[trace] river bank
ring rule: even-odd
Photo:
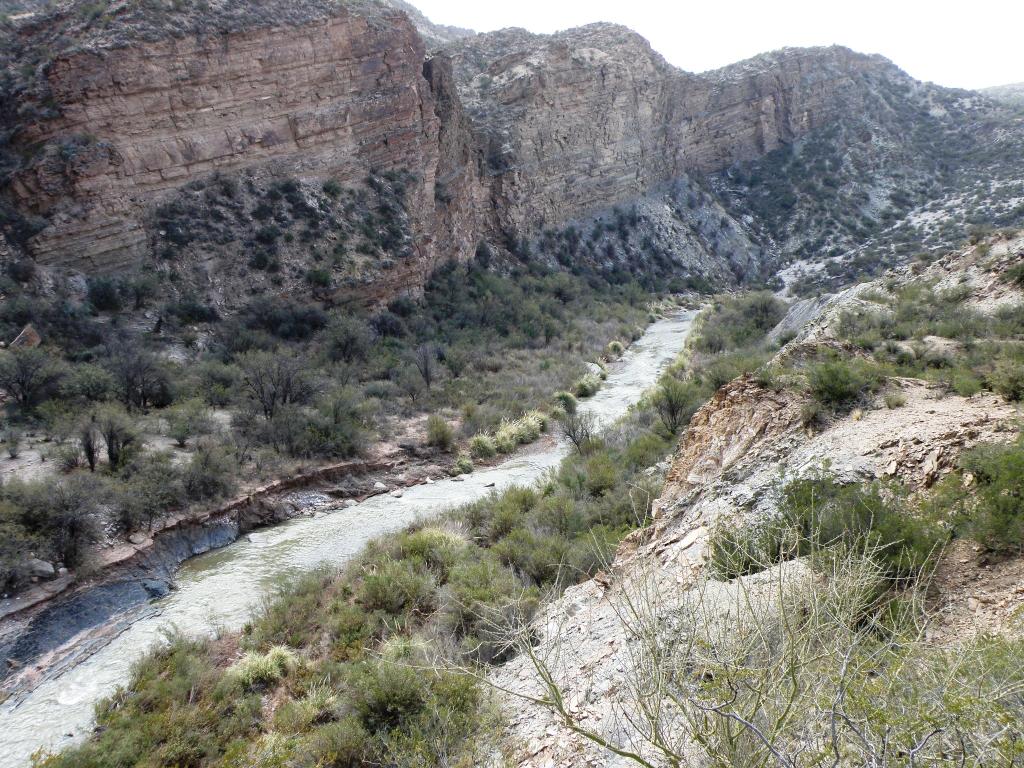
[[[77,665],[63,670],[59,677],[42,681],[29,695],[0,707],[0,721],[6,746],[0,766],[21,766],[38,747],[59,747],[84,737],[90,729],[93,704],[126,679],[132,663],[171,626],[197,633],[237,628],[246,621],[253,606],[283,577],[325,562],[340,564],[358,552],[370,539],[452,506],[474,500],[512,484],[529,484],[560,463],[567,450],[564,444],[552,442],[537,445],[492,468],[484,469],[467,476],[413,486],[397,497],[390,494],[376,496],[352,507],[333,506],[329,514],[298,518],[184,563],[177,576],[178,588],[151,605],[154,612],[142,615]],[[603,389],[582,406],[606,424],[619,416],[656,380],[659,373],[682,350],[693,316],[692,312],[656,322],[613,368]]]

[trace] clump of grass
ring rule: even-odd
[[[470,452],[472,457],[479,459],[485,459],[490,458],[496,455],[498,451],[494,440],[489,434],[482,433],[473,436],[470,442]]]
[[[567,414],[572,414],[576,412],[578,405],[577,399],[571,392],[565,391],[559,391],[554,394],[553,399],[559,408]]]
[[[474,468],[474,465],[472,459],[469,455],[463,453],[458,455],[453,465],[454,471],[458,474],[468,474],[472,472]]]
[[[443,450],[449,450],[454,443],[454,431],[447,421],[440,416],[432,413],[428,418],[426,427],[427,443],[430,446],[439,448]]]
[[[573,393],[577,398],[587,398],[592,396],[597,393],[601,386],[601,378],[597,375],[592,373],[588,373],[576,380],[572,387]]]
[[[900,408],[906,405],[907,399],[905,395],[901,392],[892,391],[894,392],[887,392],[884,397],[884,401],[886,408],[891,410]]]
[[[290,649],[284,646],[274,646],[265,653],[251,652],[247,653],[229,669],[229,673],[242,685],[247,688],[251,688],[257,685],[275,683],[295,668],[297,661],[295,653]]]

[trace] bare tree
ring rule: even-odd
[[[149,351],[140,347],[136,341],[127,338],[122,340],[115,346],[111,347],[107,362],[107,366],[117,383],[120,399],[130,411],[133,407],[145,408],[153,402],[157,393],[166,382],[165,372],[156,357]]]
[[[434,344],[427,343],[418,345],[413,353],[413,362],[428,389],[430,388],[435,377],[437,358],[437,349]]]
[[[293,355],[279,352],[253,352],[243,356],[239,362],[243,375],[243,381],[250,394],[259,405],[265,418],[270,420],[281,407],[289,405],[300,405],[308,401],[316,392],[316,386],[306,370],[306,362]]]
[[[559,416],[558,422],[562,433],[581,455],[589,450],[596,432],[596,419],[593,414],[580,410],[567,412]]]
[[[39,348],[17,347],[6,352],[0,359],[0,387],[23,408],[30,409],[37,405],[56,385],[64,373],[60,364]]]

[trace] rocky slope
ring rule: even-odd
[[[737,582],[704,582],[709,534],[720,522],[746,526],[776,513],[780,477],[803,477],[826,464],[841,483],[895,479],[913,492],[928,488],[954,469],[962,451],[980,442],[1010,442],[1017,434],[1018,407],[988,392],[965,397],[949,393],[943,386],[916,379],[891,379],[888,386],[902,395],[903,407],[887,409],[878,396],[865,407],[808,430],[801,410],[810,397],[798,390],[770,388],[753,376],[744,376],[723,387],[693,418],[674,457],[652,524],[624,541],[607,575],[570,589],[544,612],[535,627],[540,639],[534,654],[552,671],[575,723],[626,749],[637,750],[658,765],[658,758],[635,729],[637,664],[643,664],[632,606],[646,594],[658,616],[666,620],[700,589],[701,599],[736,600]],[[776,363],[798,361],[826,347],[839,345],[835,330],[843,314],[868,304],[872,292],[894,290],[919,279],[968,292],[967,305],[989,314],[1024,298],[1019,288],[1008,287],[1002,273],[1024,255],[1024,237],[1016,236],[984,249],[969,248],[949,256],[923,273],[906,269],[821,302],[796,304],[779,329],[801,333],[778,353]],[[935,578],[936,614],[929,638],[953,638],[979,631],[1000,631],[1024,606],[1020,558],[986,563],[977,548],[958,540],[941,561]],[[521,656],[492,674],[492,682],[502,690],[520,766],[635,765],[602,749],[571,731],[546,708],[525,703],[521,697],[543,695],[531,657]],[[771,571],[748,579],[752,593],[772,584]]]
[[[883,221],[889,197],[911,182],[921,199],[941,192],[937,179],[959,149],[948,140],[984,124],[1004,137],[988,150],[993,161],[1015,148],[1016,130],[983,98],[916,83],[886,60],[841,49],[788,49],[698,76],[670,67],[642,38],[622,27],[600,23],[547,37],[512,29],[467,37],[464,30],[439,28],[401,3],[257,0],[244,3],[145,3],[123,0],[106,5],[78,2],[9,22],[4,33],[0,168],[8,179],[0,203],[0,225],[7,240],[44,266],[99,272],[147,267],[202,276],[191,287],[219,285],[223,295],[252,289],[245,262],[253,251],[264,251],[251,268],[261,271],[278,256],[284,267],[271,283],[294,291],[312,261],[325,262],[335,287],[370,300],[414,289],[441,260],[471,258],[481,240],[523,259],[530,252],[579,267],[684,276],[718,283],[766,273],[789,253],[852,248],[871,234],[863,221]],[[617,223],[624,212],[635,231],[603,239],[594,222]],[[567,250],[541,241],[543,232],[565,235],[570,226],[579,230]],[[809,184],[824,191],[825,203],[811,205],[792,189]],[[385,211],[373,210],[382,179],[395,188]],[[180,238],[171,211],[189,223],[196,236]],[[825,235],[840,214],[862,223]],[[291,210],[270,210],[285,184]]]
[[[1015,83],[1001,86],[995,86],[982,89],[981,92],[993,99],[999,101],[1018,107],[1024,106],[1024,83]]]

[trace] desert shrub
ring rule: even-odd
[[[884,402],[887,408],[891,410],[903,407],[907,401],[906,396],[900,392],[887,392],[884,397]]]
[[[173,439],[179,447],[185,447],[191,438],[209,434],[214,428],[212,417],[208,410],[201,401],[193,399],[172,407],[165,412],[165,418],[167,422],[167,435]]]
[[[781,510],[784,521],[795,530],[801,547],[823,546],[863,539],[874,548],[874,556],[892,577],[915,577],[941,547],[948,536],[936,523],[917,514],[897,497],[886,501],[877,485],[842,485],[824,473],[817,476],[792,481],[783,488]]]
[[[695,348],[700,352],[715,353],[747,346],[761,341],[767,333],[781,321],[785,314],[786,306],[769,292],[764,291],[725,299],[717,303],[712,312],[706,316],[695,341]]]
[[[453,465],[453,470],[458,474],[468,474],[472,472],[474,468],[473,462],[471,457],[465,454],[459,454],[456,459]]]
[[[49,479],[29,482],[9,481],[0,492],[0,504],[4,504],[7,522],[16,524],[38,543],[37,555],[43,558],[61,562],[70,567],[81,565],[84,561],[90,544],[99,537],[104,510],[112,495],[109,483],[98,477],[90,475],[74,475],[55,481]]]
[[[1024,551],[1024,444],[1020,440],[1010,445],[984,444],[967,451],[961,458],[961,469],[973,477],[975,484],[973,494],[968,497],[960,517],[960,527],[969,535],[991,550],[1019,552]]]
[[[442,417],[432,413],[428,418],[426,427],[427,445],[445,450],[449,450],[454,443],[454,431],[448,422]]]
[[[987,378],[989,386],[1008,401],[1017,402],[1024,399],[1024,364],[1008,360],[999,360]]]
[[[571,392],[565,391],[559,391],[554,394],[553,398],[555,402],[561,410],[568,414],[572,414],[576,412],[578,406],[578,402],[576,398]]]
[[[869,364],[859,361],[834,360],[816,364],[811,367],[808,374],[808,383],[815,398],[824,405],[834,409],[838,409],[850,406],[866,392],[878,386],[881,377],[877,370]]]
[[[612,457],[607,450],[596,452],[586,458],[584,466],[584,486],[589,493],[594,496],[600,496],[606,493],[616,486],[619,478],[619,472]]]
[[[360,604],[369,611],[381,611],[392,616],[429,611],[436,603],[436,588],[431,578],[425,574],[418,573],[410,562],[385,558],[377,562],[371,562],[365,566],[357,596]]]
[[[224,449],[211,445],[201,445],[195,452],[183,470],[182,483],[185,494],[190,500],[206,500],[222,498],[230,495],[236,488],[237,465]]]
[[[606,346],[606,354],[609,359],[616,359],[622,356],[625,350],[623,344],[617,340],[613,340]]]
[[[121,474],[122,485],[117,506],[119,527],[126,532],[150,527],[153,521],[182,505],[187,498],[182,483],[181,472],[169,452],[149,452],[134,458]]]
[[[651,403],[666,430],[674,435],[690,418],[707,396],[706,390],[696,381],[682,381],[667,373],[660,380],[651,399]]]
[[[356,716],[352,715],[335,722],[331,722],[318,726],[302,739],[296,750],[301,761],[298,765],[304,768],[318,766],[331,766],[335,768],[362,768],[371,757],[371,736]]]
[[[497,452],[497,448],[493,439],[489,434],[481,433],[474,435],[470,441],[470,452],[473,457],[479,459],[485,459],[493,457]]]
[[[372,342],[372,334],[367,325],[361,319],[350,317],[342,317],[334,320],[324,332],[321,344],[329,358],[333,361],[343,361],[349,363],[365,360],[369,353]]]
[[[294,341],[306,340],[327,325],[327,315],[320,309],[312,305],[262,297],[252,300],[240,313],[240,318],[243,324],[250,329],[263,331],[283,340]]]
[[[331,273],[327,270],[323,268],[312,268],[306,271],[305,277],[306,281],[312,286],[322,288],[330,288],[332,281]]]
[[[587,398],[593,396],[601,388],[601,380],[596,374],[588,373],[577,379],[572,388],[574,395],[579,398]]]
[[[110,398],[113,394],[115,383],[114,377],[106,370],[100,366],[88,363],[80,363],[69,368],[66,374],[60,382],[60,391],[63,396],[69,399],[89,403],[101,402]]]
[[[65,372],[63,365],[40,348],[19,347],[0,353],[0,388],[23,409],[30,410],[54,393]]]
[[[116,312],[120,311],[122,307],[122,298],[118,284],[110,278],[104,277],[97,277],[88,279],[87,290],[87,298],[91,306],[97,311]]]
[[[493,439],[494,446],[499,453],[506,454],[512,453],[519,444],[518,435],[518,430],[515,422],[504,419],[495,432]]]
[[[877,486],[842,485],[823,472],[814,476],[791,481],[782,487],[778,516],[746,525],[730,524],[721,526],[712,533],[709,549],[713,570],[722,579],[759,572],[790,557],[818,554],[836,546],[860,546],[866,543],[873,557],[892,579],[910,579],[916,577],[941,548],[948,534],[933,521],[917,514],[897,499],[885,500]]]
[[[8,456],[12,460],[18,458],[22,447],[23,435],[20,429],[13,427],[9,427],[3,431],[2,437]]]
[[[712,531],[708,544],[710,570],[716,579],[727,580],[760,572],[784,559],[791,551],[787,548],[795,545],[792,532],[779,518],[745,525],[735,523],[721,524]]]

